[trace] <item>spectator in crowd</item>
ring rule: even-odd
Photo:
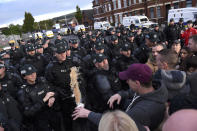
[[[135,123],[128,115],[121,111],[115,110],[117,111],[109,112],[105,113],[102,117],[99,124],[98,130],[101,131],[139,131],[136,124]]]
[[[175,97],[171,102],[169,109],[169,114],[171,114],[179,110],[184,109],[197,109],[197,91],[196,87],[197,81],[197,71],[193,72],[192,74],[188,76],[188,84],[190,87],[190,92],[187,94],[181,94]]]
[[[166,122],[165,122],[163,127],[162,130],[163,131],[196,131],[197,127],[196,120],[197,122],[197,111],[195,110],[183,110],[176,112],[170,116]]]
[[[147,63],[146,63],[151,69],[153,73],[154,74],[158,69],[156,62],[156,58],[159,52],[160,51],[166,48],[165,45],[161,44],[156,44],[156,45],[152,47],[152,51]]]
[[[181,47],[181,42],[179,40],[175,40],[172,45],[172,50],[173,50],[179,55],[180,55]]]
[[[197,35],[194,35],[189,38],[189,41],[188,44],[189,42],[188,46],[195,56],[196,54],[197,56]]]
[[[184,71],[186,71],[186,62],[188,58],[192,56],[192,55],[191,51],[189,47],[184,46],[181,50],[180,53],[180,59],[179,68],[177,69]]]
[[[191,20],[190,19],[187,23],[187,25],[188,29],[185,31],[183,32],[182,30],[181,36],[185,41],[185,46],[188,46],[189,37],[197,34],[197,30],[193,28],[193,24]]]
[[[182,71],[176,70],[176,67],[178,63],[178,56],[176,52],[169,49],[165,49],[160,51],[156,58],[157,65],[159,69],[155,76],[158,75],[156,78],[159,79],[160,77],[160,80],[163,86],[168,89],[168,100],[171,100],[173,97],[182,92],[183,93],[187,93],[188,91],[188,89],[186,85],[185,87],[186,81],[186,73]]]

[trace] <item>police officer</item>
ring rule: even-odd
[[[63,44],[60,43],[55,46],[55,55],[56,59],[55,59],[49,63],[48,67],[47,65],[45,76],[48,81],[55,86],[57,87],[55,88],[59,95],[60,102],[61,108],[63,114],[64,120],[64,125],[66,130],[72,130],[72,118],[71,116],[74,109],[76,105],[72,90],[70,86],[70,79],[71,81],[70,75],[71,67],[73,67],[72,61],[68,61],[66,53],[67,47]]]
[[[0,62],[0,80],[1,86],[3,89],[4,90],[8,92],[13,98],[15,98],[18,96],[16,95],[19,89],[23,82],[22,81],[22,80],[18,74],[9,72],[10,71],[6,71],[6,67],[5,67],[4,63]]]
[[[153,32],[157,34],[158,38],[158,43],[164,43],[164,45],[166,40],[165,39],[165,34],[161,31],[159,29],[159,25],[157,23],[154,27],[154,28]]]
[[[110,67],[106,56],[103,55],[105,54],[96,54],[93,60],[93,62],[95,66],[92,70],[86,73],[88,76],[87,75],[88,86],[86,90],[87,92],[88,102],[92,110],[100,112],[103,112],[108,109],[107,105],[107,101],[110,96],[121,89],[121,85],[117,76],[117,72],[114,68]]]
[[[0,52],[0,58],[4,63],[6,67],[14,66],[13,65],[13,64],[10,58],[10,56],[9,51],[5,50],[4,50]]]
[[[19,60],[23,58],[23,55],[20,50],[20,49],[15,47],[15,41],[9,41],[9,44],[11,48],[9,52],[11,61],[12,61],[13,65],[16,65],[21,61]]]
[[[111,57],[110,55],[110,61],[116,61],[120,56],[120,49],[121,43],[119,43],[118,37],[116,35],[112,35],[114,36],[111,36],[111,43],[109,43],[109,48]]]
[[[34,45],[30,44],[29,43],[26,47],[26,50],[27,54],[20,62],[20,68],[24,66],[26,64],[30,64],[34,66],[37,70],[37,75],[40,76],[44,76],[45,66],[46,68],[47,62],[43,56],[38,54],[36,54],[35,47]]]
[[[138,47],[134,39],[135,39],[134,33],[130,32],[129,34],[128,32],[127,38],[127,42],[130,43],[131,51],[133,51]]]
[[[151,52],[151,48],[155,45],[157,44],[158,38],[157,34],[153,32],[151,32],[145,36],[145,43],[143,44],[133,52],[134,57],[138,59],[137,60],[141,63],[146,63],[148,60],[149,56]]]
[[[44,53],[44,49],[42,44],[38,44],[34,46],[36,47],[35,48],[37,57],[40,56],[40,57],[44,57],[45,64],[48,65],[48,64],[52,58],[52,56],[50,56],[50,55],[46,53],[45,55]]]
[[[174,40],[176,40],[180,37],[179,36],[178,32],[177,27],[174,22],[174,19],[172,18],[171,17],[169,25],[164,29],[164,32],[166,36],[166,42],[164,43],[166,43],[168,48],[171,48],[171,46]]]
[[[80,44],[78,43],[77,39],[72,39],[71,42],[71,55],[72,55],[82,60],[83,57],[86,56],[87,53],[86,52],[84,48],[78,45]]]
[[[138,46],[138,47],[142,44],[144,43],[145,39],[145,37],[142,31],[142,28],[140,27],[138,27],[138,29],[135,35],[135,41]]]
[[[116,65],[116,68],[118,72],[120,72],[127,69],[130,65],[134,63],[138,63],[138,60],[132,55],[132,51],[130,45],[131,47],[130,43],[127,42],[127,43],[122,44],[120,50],[121,57],[120,55],[120,57],[114,65]]]
[[[181,42],[181,46],[184,46],[184,39],[181,39],[180,35],[181,37],[181,32],[185,31],[185,26],[183,22],[184,22],[184,19],[182,18],[180,18],[178,23],[177,24],[177,28],[179,36],[179,38]]]
[[[16,100],[9,95],[9,93],[2,88],[1,83],[0,85],[0,113],[2,113],[2,116],[0,116],[0,125],[1,123],[0,128],[1,126],[3,127],[5,131],[21,131],[22,116],[19,110],[19,106]]]
[[[57,38],[54,43],[55,43],[55,45],[62,41],[66,41],[65,38],[64,40],[59,32],[57,35]]]
[[[57,94],[54,90],[52,86],[50,86],[44,77],[40,77],[38,78],[36,74],[36,68],[29,64],[25,64],[21,69],[21,74],[26,82],[21,86],[22,90],[18,93],[19,95],[19,99],[21,103],[22,103],[24,116],[30,120],[32,120],[31,121],[33,125],[34,131],[51,131],[52,129],[55,131],[61,131],[61,119],[60,114],[56,111],[60,110],[57,101],[57,97],[56,99]]]

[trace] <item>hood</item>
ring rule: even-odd
[[[153,81],[153,86],[155,90],[153,92],[141,95],[139,96],[142,98],[146,99],[160,103],[165,103],[167,101],[168,97],[168,92],[166,88],[161,86],[161,83],[159,81],[155,82],[157,81]]]
[[[178,90],[184,87],[186,83],[186,73],[184,71],[174,70],[169,71],[163,70],[161,70],[162,85],[163,84],[165,85],[167,89],[176,90]]]

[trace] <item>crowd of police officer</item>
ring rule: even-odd
[[[17,48],[15,42],[10,42],[11,50],[4,50],[0,52],[0,129],[4,128],[5,131],[51,131],[94,130],[94,128],[83,119],[75,121],[72,120],[72,114],[76,105],[75,99],[70,84],[71,79],[70,77],[71,67],[78,67],[80,73],[78,80],[82,96],[81,102],[89,109],[96,112],[104,112],[110,108],[105,104],[112,95],[123,89],[128,89],[127,84],[118,78],[118,72],[122,71],[128,68],[128,66],[134,63],[147,63],[151,49],[155,44],[160,43],[169,48],[175,40],[181,40],[180,37],[181,32],[185,30],[182,18],[177,25],[171,18],[169,26],[168,26],[162,31],[160,30],[158,25],[156,25],[152,28],[146,28],[136,27],[132,23],[129,29],[120,24],[115,28],[111,28],[106,31],[102,30],[96,30],[85,32],[79,32],[77,35],[79,39],[64,39],[59,33],[54,43],[50,38],[39,39],[35,40],[18,40],[19,48]]]

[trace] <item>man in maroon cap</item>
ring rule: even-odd
[[[158,127],[161,122],[163,119],[165,112],[165,101],[166,103],[168,97],[167,90],[166,88],[161,88],[160,83],[152,82],[152,70],[145,64],[132,64],[127,70],[119,73],[119,75],[120,79],[125,80],[126,80],[130,88],[130,90],[126,91],[121,91],[111,97],[108,102],[109,106],[112,108],[115,101],[117,101],[117,104],[123,104],[124,107],[122,108],[133,120],[141,125],[147,126],[152,130]],[[74,112],[73,116],[75,120],[76,119],[81,117],[85,118],[89,118],[88,119],[96,124],[98,124],[102,115],[101,114],[92,112],[83,108],[77,108]]]

